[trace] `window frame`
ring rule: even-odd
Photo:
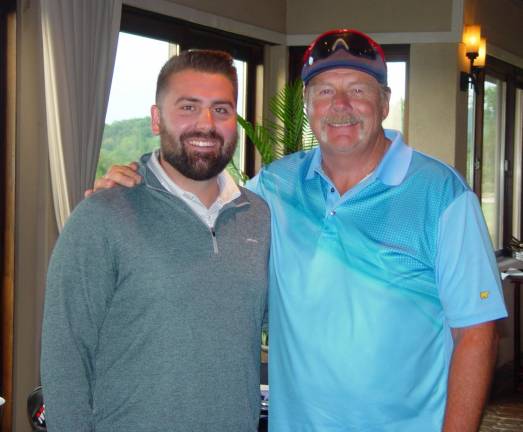
[[[0,386],[6,403],[4,407],[0,427],[0,431],[11,431],[13,422],[13,370],[14,348],[14,211],[15,203],[14,164],[15,150],[13,136],[9,134],[9,126],[13,126],[16,102],[10,93],[16,90],[16,75],[15,68],[12,62],[15,55],[10,49],[16,50],[16,12],[17,2],[13,0],[8,0],[0,3],[0,166],[2,170],[0,177],[0,198],[3,209],[0,213],[0,244],[3,258],[0,263],[2,278],[0,297],[0,312],[3,324],[0,333]],[[9,21],[14,21],[14,26],[9,26]]]
[[[485,68],[479,70],[477,85],[478,90],[476,94],[474,107],[475,111],[474,144],[472,158],[474,162],[473,181],[471,187],[481,201],[482,192],[481,187],[483,169],[483,159],[484,97],[485,79],[487,75],[500,80],[505,83],[504,105],[505,115],[505,124],[501,126],[504,130],[504,139],[501,150],[504,159],[504,166],[500,180],[503,184],[502,191],[501,239],[501,249],[497,250],[498,254],[508,255],[510,242],[512,235],[521,238],[522,232],[513,233],[513,208],[514,168],[516,163],[523,164],[523,157],[517,162],[514,158],[514,145],[516,118],[516,89],[523,89],[523,69],[517,67],[494,57],[487,55]],[[523,201],[519,208],[520,215],[523,215]]]

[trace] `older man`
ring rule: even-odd
[[[172,58],[163,67],[158,79],[156,103],[151,109],[152,129],[161,139],[160,150],[142,159],[139,170],[145,181],[133,189],[118,188],[95,195],[78,206],[60,235],[49,267],[42,341],[42,377],[49,432],[190,431],[257,431],[260,406],[259,373],[261,327],[266,304],[269,231],[269,216],[266,204],[251,192],[238,188],[223,169],[232,157],[236,144],[236,73],[229,54],[211,51],[192,51]]]
[[[454,169],[407,146],[398,132],[381,128],[390,106],[386,64],[381,46],[364,34],[353,30],[335,30],[321,35],[306,51],[302,72],[306,107],[312,129],[320,144],[316,150],[294,154],[263,168],[249,187],[264,198],[271,208],[272,232],[270,271],[270,347],[269,378],[271,391],[270,428],[273,432],[376,431],[406,432],[477,431],[489,386],[497,345],[494,320],[506,316],[495,258],[477,199]],[[126,173],[116,168],[115,179]]]
[[[273,235],[271,258],[270,318],[271,351],[270,366],[271,399],[271,427],[276,431],[441,431],[477,431],[495,360],[496,341],[494,320],[506,316],[496,264],[477,199],[459,175],[451,168],[408,147],[398,132],[384,131],[381,124],[388,114],[389,104],[386,63],[380,46],[360,31],[338,30],[322,34],[307,50],[302,71],[306,106],[312,129],[321,146],[312,152],[292,155],[263,169],[255,182],[254,190],[267,200],[271,208]]]

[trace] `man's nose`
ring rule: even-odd
[[[197,121],[197,128],[201,130],[209,130],[214,128],[215,126],[214,118],[212,110],[212,108],[208,107],[210,108],[202,108],[198,116]]]
[[[332,104],[333,108],[337,109],[341,109],[352,108],[352,98],[347,92],[341,91],[335,93],[332,100]]]

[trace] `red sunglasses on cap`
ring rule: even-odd
[[[308,48],[303,56],[302,80],[306,83],[317,74],[324,71],[335,68],[344,67],[356,69],[371,74],[378,82],[387,85],[387,71],[384,53],[380,45],[363,33],[356,30],[346,29],[338,29],[329,31],[319,36]]]

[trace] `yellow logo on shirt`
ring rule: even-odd
[[[487,299],[489,296],[489,291],[481,291],[480,294],[480,298],[483,299]]]

